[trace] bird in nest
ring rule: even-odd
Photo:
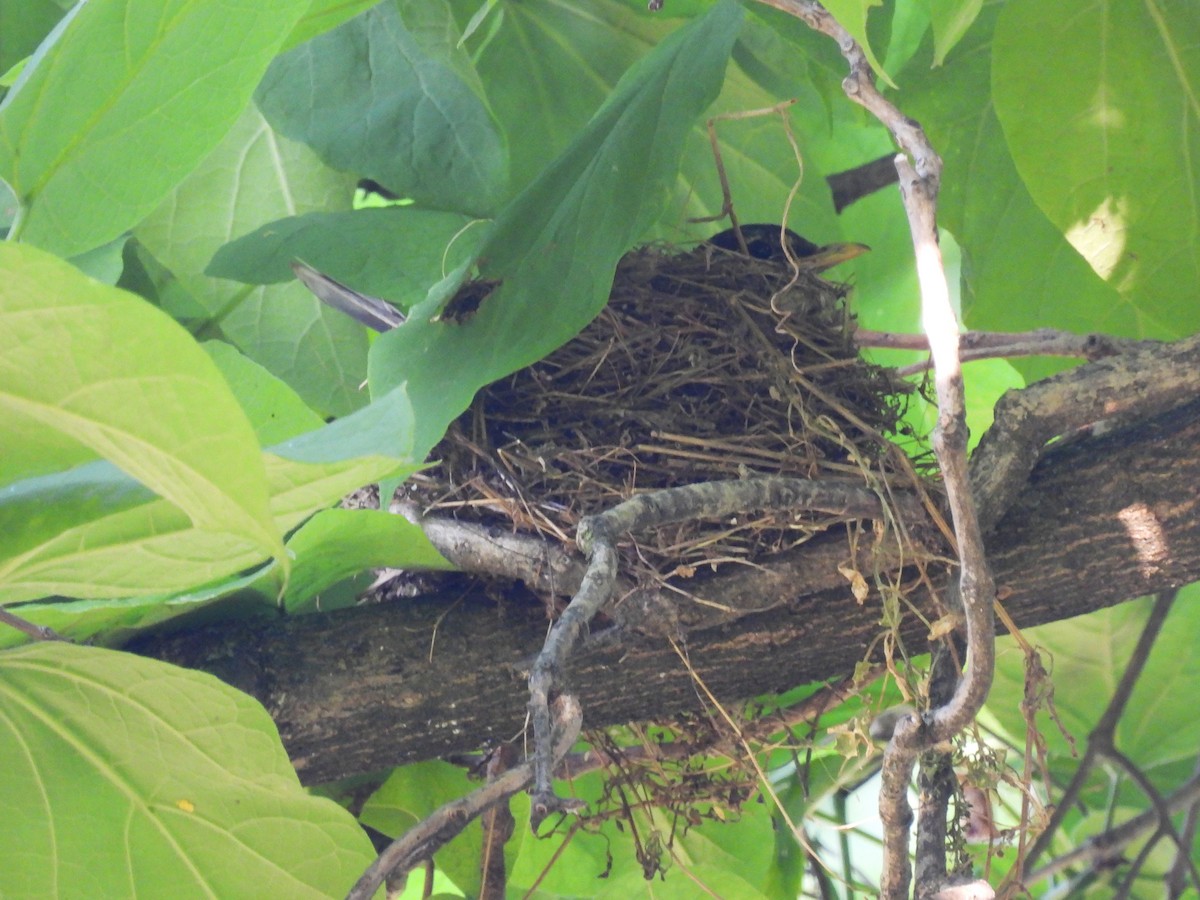
[[[820,246],[788,229],[773,224],[747,224],[721,231],[707,240],[706,245],[722,251],[743,254],[758,260],[774,260],[796,266],[801,271],[818,274],[868,251],[870,247],[855,243],[836,243]],[[297,259],[291,264],[294,274],[319,300],[377,331],[384,332],[401,325],[405,318],[403,313],[387,301],[360,293]]]

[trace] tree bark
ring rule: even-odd
[[[437,595],[316,615],[218,625],[140,640],[130,650],[209,672],[258,698],[271,713],[302,780],[317,783],[515,738],[523,729],[528,693],[524,669],[541,646],[548,624],[544,605],[519,585],[459,581]],[[1001,602],[1019,628],[1067,618],[1200,578],[1200,400],[1105,435],[1064,441],[1045,455],[987,543]],[[700,588],[750,600],[759,612],[687,633],[683,648],[691,665],[713,695],[728,703],[846,674],[878,648],[882,603],[875,593],[860,605],[837,567],[851,557],[846,533],[830,533],[766,562],[764,570],[750,577],[743,566],[696,582]],[[601,634],[580,650],[566,675],[581,700],[586,728],[665,717],[702,707],[696,683],[670,641],[625,630],[607,639]],[[925,625],[902,602],[900,634],[910,654],[927,650]],[[873,564],[887,577],[898,574],[896,562],[860,546],[856,565],[869,581]],[[914,588],[905,598],[930,621],[941,615],[927,589]],[[939,592],[951,576],[947,568],[929,564],[932,583]]]

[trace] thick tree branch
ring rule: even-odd
[[[545,637],[546,616],[543,603],[520,586],[455,580],[438,596],[357,607],[335,613],[193,627],[181,620],[173,624],[178,634],[142,637],[132,650],[213,673],[259,698],[271,712],[302,779],[311,784],[407,762],[476,749],[489,740],[514,738],[525,720],[527,666]],[[1157,417],[1059,443],[1042,459],[988,539],[988,549],[1006,611],[1021,628],[1070,617],[1200,579],[1200,401],[1193,401]],[[717,697],[727,702],[848,674],[883,634],[878,594],[857,603],[838,565],[892,579],[909,560],[896,557],[887,541],[874,548],[859,540],[856,556],[846,533],[839,529],[756,565],[727,567],[681,583],[691,595],[747,613],[736,620],[710,618],[712,608],[669,593],[687,632],[689,659]],[[666,640],[625,631],[621,639],[587,643],[564,674],[587,711],[589,727],[666,717],[698,707],[694,684]],[[900,634],[914,653],[926,646],[927,632],[916,616],[905,615]],[[925,591],[914,590],[908,599],[931,620],[940,613]],[[936,587],[948,578],[927,548],[925,563]]]

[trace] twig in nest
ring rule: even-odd
[[[749,111],[725,113],[710,118],[707,122],[707,130],[722,191],[723,202],[721,210],[714,216],[694,219],[690,221],[697,223],[719,220],[728,217],[742,254],[748,254],[749,251],[733,206],[731,190],[716,134],[716,122],[724,120],[737,120],[774,114],[780,115],[792,146],[796,147],[795,139],[791,136],[787,118],[787,110],[798,101],[791,99],[769,108]],[[799,187],[799,179],[792,192]]]
[[[860,487],[828,485],[801,479],[762,477],[729,482],[710,482],[640,494],[603,513],[583,519],[579,526],[578,544],[590,560],[581,587],[553,627],[531,670],[529,705],[535,740],[531,820],[534,830],[551,812],[578,811],[580,803],[555,796],[551,780],[553,762],[549,697],[568,658],[588,624],[610,598],[618,567],[617,538],[628,532],[696,518],[717,518],[753,510],[815,510],[865,518],[880,518],[884,508],[877,495]]]

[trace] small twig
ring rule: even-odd
[[[1149,657],[1151,650],[1174,601],[1178,591],[1169,591],[1158,595],[1121,678],[1105,711],[1089,736],[1086,749],[1071,781],[1058,801],[1046,827],[1030,848],[1025,858],[1023,871],[1028,874],[1039,857],[1048,848],[1080,793],[1097,760],[1115,749],[1114,740],[1117,725]],[[1027,884],[1035,877],[1026,874],[1023,880]],[[1155,814],[1159,816],[1166,805],[1161,805]]]
[[[1008,358],[1032,356],[1057,356],[1081,358],[1093,361],[1148,346],[1160,347],[1161,343],[1131,339],[1117,338],[1097,333],[1083,335],[1051,329],[1038,329],[1033,331],[1012,333],[977,331],[960,334],[960,360],[964,362],[995,358]],[[859,347],[921,351],[930,349],[926,335],[883,332],[860,328],[854,331],[854,340]],[[929,370],[933,365],[930,359],[896,369],[897,374],[904,377]]]
[[[838,213],[856,201],[895,183],[898,177],[895,167],[892,154],[889,154],[853,168],[827,176],[826,180],[831,192],[835,210]]]
[[[494,780],[465,796],[440,807],[386,848],[347,894],[346,900],[369,900],[391,871],[410,869],[445,845],[486,809],[506,800],[527,787],[533,780],[533,762],[528,761],[497,776]],[[556,701],[553,741],[551,754],[555,759],[564,756],[578,737],[582,723],[582,713],[577,701],[572,697],[564,695]]]
[[[1097,867],[1107,864],[1126,846],[1157,827],[1161,820],[1158,810],[1148,810],[1119,826],[1087,840],[1070,851],[1024,876],[1023,883],[1028,886],[1072,867],[1085,866]],[[1169,813],[1174,814],[1200,801],[1200,774],[1190,779],[1176,791],[1165,798],[1166,807]]]
[[[41,641],[64,641],[68,640],[49,627],[35,624],[0,607],[0,623],[6,624],[34,640]]]
[[[506,897],[507,869],[503,849],[514,833],[515,821],[507,800],[495,804],[483,812],[481,821],[484,838],[481,857],[481,885],[478,900],[502,900]],[[501,744],[488,760],[487,769],[488,782],[493,782],[516,762],[517,750],[514,744]]]
[[[1192,859],[1191,850],[1196,835],[1198,822],[1200,822],[1200,801],[1195,801],[1188,807],[1183,826],[1180,830],[1181,846],[1177,849],[1176,858],[1166,880],[1168,895],[1172,900],[1182,895],[1186,887],[1185,883],[1189,874],[1194,877],[1195,864]],[[1194,773],[1200,776],[1200,759]],[[1200,885],[1195,886],[1200,890]]]
[[[1118,765],[1137,785],[1150,801],[1159,818],[1157,835],[1170,838],[1176,847],[1177,853],[1190,854],[1190,845],[1184,845],[1181,836],[1171,820],[1171,813],[1164,798],[1149,779],[1129,757],[1111,745],[1103,750],[1104,757]],[[1194,863],[1189,860],[1187,872],[1191,875],[1194,884],[1200,889],[1200,875],[1197,871]]]
[[[617,538],[629,532],[702,517],[718,518],[751,510],[814,510],[862,518],[879,518],[884,512],[879,496],[864,488],[780,477],[758,477],[726,482],[709,482],[640,494],[599,515],[584,518],[579,525],[578,544],[590,560],[580,588],[551,630],[530,674],[530,714],[535,740],[531,822],[535,829],[551,812],[576,811],[581,804],[559,798],[552,792],[551,773],[549,697],[568,658],[589,623],[611,597],[618,567]]]
[[[951,753],[947,750],[936,749],[922,755],[918,772],[919,808],[917,824],[915,881],[919,885],[941,885],[947,877],[946,855],[949,805],[957,790],[957,777],[954,771]],[[947,703],[953,695],[961,670],[961,643],[952,632],[934,651],[930,672],[928,690],[930,707],[935,708]]]
[[[730,184],[720,151],[716,131],[716,122],[721,121],[729,121],[778,114],[783,118],[784,126],[792,145],[796,146],[787,124],[787,109],[796,103],[796,99],[790,99],[769,108],[719,114],[707,120],[706,126],[723,197],[721,210],[715,215],[690,219],[693,224],[719,220],[728,217],[741,252],[745,255],[749,253],[733,204]]]

